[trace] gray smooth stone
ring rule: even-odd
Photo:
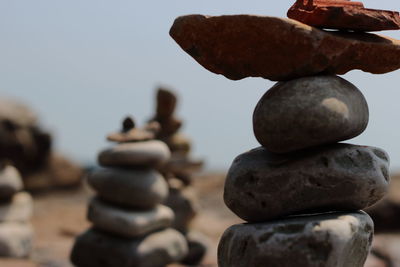
[[[0,223],[0,257],[23,258],[28,257],[31,252],[32,248],[33,238],[33,230],[30,224],[16,223]]]
[[[253,128],[255,136],[260,144],[272,152],[279,153],[285,153],[323,144],[333,143],[350,139],[359,135],[366,129],[369,118],[368,105],[362,93],[351,83],[337,76],[312,76],[278,83],[265,93],[257,105],[253,115]]]
[[[184,236],[175,230],[169,229],[157,232],[140,239],[131,239],[123,238],[101,232],[91,229],[79,236],[72,250],[71,261],[77,266],[94,267],[163,267],[171,263],[180,261],[188,252],[188,248]]]
[[[2,169],[0,169],[0,200],[7,200],[11,198],[12,196],[23,189],[23,183],[20,175],[17,169],[11,165],[7,165]]]
[[[285,220],[276,221],[267,223],[235,225],[226,230],[221,239],[218,250],[218,263],[220,267],[294,267],[362,267],[367,257],[373,237],[373,223],[370,217],[364,212],[357,212],[353,213],[339,213],[320,215],[289,218]]]
[[[105,167],[111,166],[112,167],[146,167],[157,168],[166,163],[171,155],[170,151],[167,145],[161,141],[155,140],[138,142],[126,143],[122,143],[110,148],[103,151],[99,153],[98,160],[99,164]]]
[[[172,223],[174,219],[174,214],[172,210],[166,206],[160,205],[156,206],[154,209],[143,211],[128,209],[124,209],[110,205],[94,197],[89,204],[88,215],[88,220],[93,223],[94,227],[104,231],[120,235],[123,237],[137,237],[161,229],[169,227]]]
[[[323,147],[289,154],[273,154],[264,148],[260,147],[240,155],[235,159],[228,173],[225,184],[224,199],[227,206],[239,217],[250,222],[262,222],[294,214],[333,211],[350,211],[362,209],[371,206],[382,198],[388,190],[389,179],[389,158],[385,151],[378,148],[345,144],[336,144]]]
[[[4,203],[0,204],[0,223],[7,222],[28,222],[32,216],[33,210],[33,202],[32,198],[29,193],[21,192],[14,195],[9,203]]]
[[[114,169],[100,169],[91,173],[88,177],[88,183],[97,193],[101,199],[111,202],[113,204],[142,209],[151,209],[164,201],[168,194],[168,186],[164,178],[157,172],[153,170]]]

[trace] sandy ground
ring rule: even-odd
[[[59,191],[51,192],[35,196],[35,210],[32,222],[34,226],[36,233],[33,255],[28,259],[22,260],[10,260],[0,259],[0,267],[68,267],[72,266],[69,262],[69,254],[76,236],[88,228],[90,224],[85,219],[88,199],[92,196],[92,192],[85,186],[77,190],[69,191]],[[222,198],[224,175],[218,174],[199,175],[194,181],[194,187],[197,193],[201,207],[201,211],[194,221],[192,227],[210,237],[210,247],[207,255],[201,267],[210,267],[217,266],[216,262],[217,256],[217,245],[220,237],[225,229],[233,224],[242,222],[225,207]],[[394,262],[393,267],[400,267],[400,234],[387,234],[385,235],[376,235],[374,242],[374,246],[378,247],[387,254],[389,254]],[[385,267],[372,258],[366,266],[371,267]],[[168,266],[171,267],[177,267],[181,265]]]
[[[92,193],[84,186],[78,190],[68,191],[57,191],[34,196],[35,200],[35,207],[34,216],[32,222],[36,232],[34,248],[31,258],[23,260],[10,260],[0,259],[0,266],[3,267],[67,267],[72,266],[69,262],[69,254],[75,237],[89,227],[90,224],[85,219],[86,214],[87,202]],[[210,239],[211,246],[202,266],[216,266],[216,252],[218,241],[224,230],[233,224],[241,221],[229,211],[223,203],[222,196],[222,191],[224,175],[203,175],[196,178],[194,183],[199,199],[201,211],[193,223],[193,228],[207,235]]]

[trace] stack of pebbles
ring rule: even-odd
[[[271,266],[290,266],[295,263],[299,266],[363,266],[369,251],[373,235],[373,222],[367,214],[359,210],[371,206],[383,197],[387,190],[389,181],[388,170],[389,161],[386,152],[378,148],[339,143],[334,142],[355,137],[364,130],[368,122],[368,108],[365,99],[356,87],[338,76],[314,76],[279,83],[269,90],[257,104],[253,117],[253,125],[255,136],[262,146],[238,156],[234,161],[229,171],[225,185],[224,199],[227,206],[236,214],[250,224],[234,225],[224,233],[219,246],[219,258],[220,266],[262,266],[267,263]]]
[[[99,163],[103,168],[93,172],[88,178],[89,185],[96,191],[97,195],[90,202],[88,212],[88,220],[93,223],[93,227],[78,237],[71,254],[71,260],[76,266],[111,267],[161,267],[174,262],[178,262],[186,256],[188,248],[184,236],[170,227],[174,219],[174,214],[171,209],[161,204],[166,198],[168,194],[168,187],[164,178],[156,171],[170,158],[170,152],[167,146],[161,141],[153,140],[157,125],[153,124],[145,129],[137,129],[132,118],[125,118],[122,131],[108,136],[108,140],[119,143],[115,146],[100,152],[98,159]]]
[[[203,162],[198,160],[192,159],[190,155],[192,145],[191,140],[179,131],[183,124],[181,120],[175,117],[175,112],[177,104],[177,96],[173,91],[163,88],[159,88],[156,97],[156,114],[150,121],[150,123],[156,122],[160,124],[160,129],[157,133],[157,138],[165,142],[168,146],[172,154],[170,159],[161,172],[167,179],[169,186],[169,195],[164,203],[174,211],[175,215],[175,219],[172,227],[186,236],[189,249],[189,254],[180,262],[190,265],[196,265],[201,262],[207,251],[208,241],[206,237],[200,233],[190,229],[190,225],[198,212],[199,208],[197,198],[192,186],[192,177],[193,173],[201,169]]]
[[[374,204],[386,194],[389,181],[388,169],[389,161],[387,153],[378,148],[339,143],[359,135],[366,129],[369,115],[367,103],[359,90],[349,82],[335,75],[358,69],[377,74],[389,72],[400,68],[400,42],[386,37],[362,32],[367,31],[399,28],[400,15],[396,12],[365,9],[360,2],[352,5],[350,1],[300,1],[288,12],[309,21],[318,21],[318,27],[344,30],[340,32],[326,31],[289,19],[244,15],[212,17],[197,15],[184,16],[176,19],[170,33],[180,46],[208,70],[235,80],[247,77],[261,77],[280,82],[265,93],[255,109],[253,117],[254,133],[261,146],[237,157],[230,168],[225,185],[224,199],[227,206],[236,214],[249,223],[231,226],[223,235],[219,244],[218,261],[220,267],[302,266],[307,267],[362,267],[365,261],[373,238],[373,223],[369,216],[361,210]],[[340,23],[331,17],[338,16]],[[300,9],[298,14],[292,9]]]
[[[29,222],[32,215],[33,203],[31,196],[28,193],[20,191],[23,189],[23,184],[22,179],[17,169],[10,165],[2,165],[0,168],[0,257],[20,258],[24,258],[29,256],[32,250],[33,230]]]

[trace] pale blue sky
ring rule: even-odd
[[[22,99],[38,110],[45,126],[55,133],[57,148],[79,161],[93,162],[98,151],[107,144],[103,137],[111,131],[119,128],[119,122],[125,114],[134,114],[138,121],[143,122],[152,114],[154,90],[160,83],[175,88],[182,99],[178,115],[186,121],[184,130],[195,142],[195,155],[206,158],[211,168],[227,168],[235,156],[258,145],[253,136],[251,118],[253,109],[261,96],[274,83],[261,79],[246,79],[239,81],[232,81],[207,71],[181,50],[169,36],[168,31],[175,17],[186,14],[197,13],[213,15],[245,13],[276,16],[285,16],[287,8],[295,1],[258,1],[212,0],[194,1],[182,0],[158,1],[70,0],[66,1],[46,0],[1,0],[0,8],[0,94]],[[400,170],[400,128],[398,124],[400,88],[399,71],[384,75],[375,75],[354,71],[344,77],[360,88],[369,103],[370,111],[370,125],[362,135],[350,142],[381,147],[388,151],[392,157],[392,170]],[[400,10],[400,0],[367,0],[363,2],[367,7],[395,10]],[[383,34],[400,39],[400,32],[384,32]]]

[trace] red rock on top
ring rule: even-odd
[[[356,2],[348,0],[299,0],[295,2],[297,3],[296,4],[303,6],[311,7],[312,8],[314,6],[321,6],[319,7],[326,6],[356,6],[364,8],[364,7],[363,3],[359,2]]]
[[[236,15],[211,17],[202,15],[190,15],[177,18],[170,30],[170,34],[183,50],[193,57],[197,62],[210,71],[217,74],[221,74],[232,80],[238,80],[248,77],[261,77],[275,81],[282,81],[321,74],[343,74],[355,69],[377,74],[385,73],[400,69],[400,41],[369,33],[341,32],[323,31],[294,20],[271,17],[247,15]]]
[[[346,0],[297,0],[295,4],[290,8],[287,14],[288,17],[314,27],[332,29],[362,31],[368,32],[372,31],[395,30],[400,29],[400,17],[399,12],[382,10],[368,9],[360,2],[354,2]]]

